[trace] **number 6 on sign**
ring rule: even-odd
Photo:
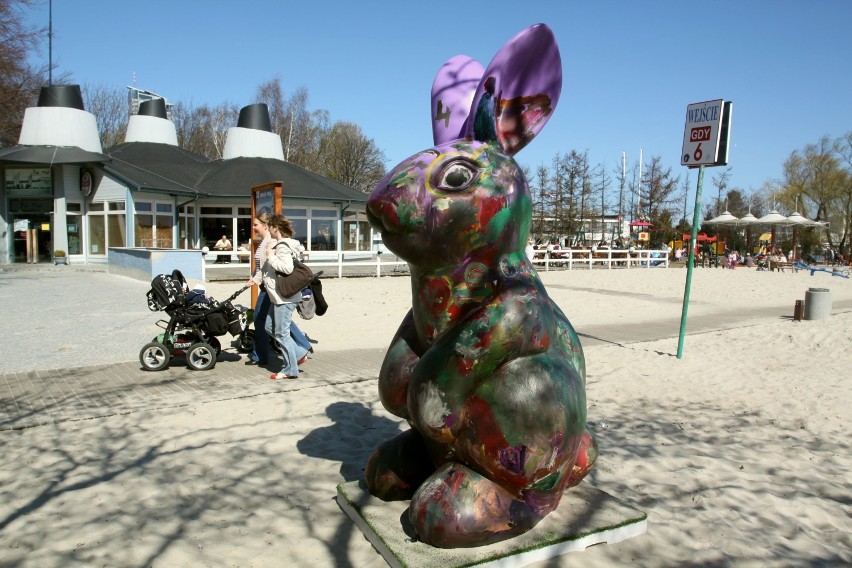
[[[703,155],[703,153],[701,149],[701,143],[699,143],[696,148],[693,154],[693,160],[698,163],[701,159]]]

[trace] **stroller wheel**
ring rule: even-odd
[[[144,369],[150,371],[159,371],[167,367],[171,357],[169,349],[161,343],[157,342],[152,342],[145,345],[140,352],[139,359]]]
[[[188,366],[192,369],[201,371],[210,369],[215,366],[216,360],[218,354],[214,347],[205,342],[200,342],[192,345],[186,353],[186,358]]]
[[[240,334],[237,339],[237,348],[239,352],[243,353],[247,353],[252,351],[254,347],[254,331],[247,329]]]
[[[211,347],[215,350],[217,357],[221,350],[221,344],[219,340],[214,336],[205,339],[206,342],[210,344]]]

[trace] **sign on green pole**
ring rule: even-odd
[[[718,99],[688,105],[681,158],[681,164],[691,168],[699,167],[699,174],[695,200],[691,239],[689,245],[688,263],[677,352],[677,359],[683,358],[683,351],[693,270],[695,262],[695,251],[700,224],[701,196],[705,166],[727,165],[732,109],[732,102]]]

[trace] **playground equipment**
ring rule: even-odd
[[[800,261],[796,261],[793,266],[798,269],[810,271],[811,276],[813,276],[815,272],[825,272],[830,274],[833,276],[838,276],[844,278],[849,279],[850,275],[850,270],[845,268],[835,269],[829,269],[806,264]]]

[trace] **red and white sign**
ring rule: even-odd
[[[726,112],[725,100],[719,99],[688,105],[681,158],[681,165],[692,167],[703,165],[720,165],[727,162],[727,155],[720,159],[720,142],[722,142],[722,131],[725,130],[727,135],[726,121],[730,118],[730,102]]]

